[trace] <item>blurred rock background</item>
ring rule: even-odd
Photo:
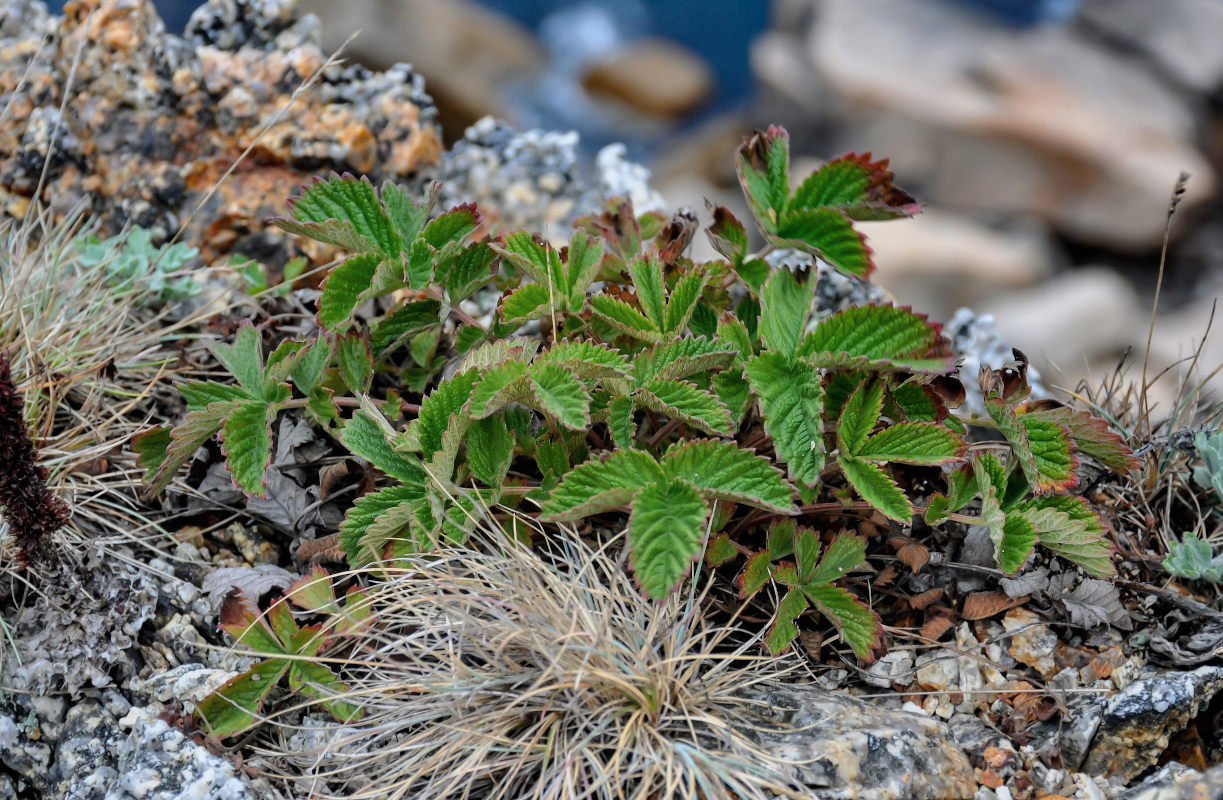
[[[730,156],[741,134],[775,121],[790,129],[798,176],[826,158],[851,149],[890,157],[899,182],[927,205],[917,219],[866,226],[879,265],[878,282],[895,296],[945,321],[962,305],[995,317],[1002,335],[1028,352],[1051,384],[1072,388],[1081,376],[1109,374],[1128,347],[1142,360],[1170,192],[1181,170],[1193,176],[1175,220],[1151,363],[1163,366],[1190,354],[1206,332],[1213,303],[1223,289],[1223,206],[1219,180],[1223,146],[1223,0],[774,0],[770,4],[751,0],[299,0],[301,9],[320,15],[325,47],[336,48],[358,29],[348,55],[377,70],[407,60],[426,80],[448,145],[484,115],[495,115],[518,129],[577,130],[587,159],[608,142],[625,141],[629,158],[648,164],[666,204],[704,209],[704,198],[729,205],[746,217]],[[1201,354],[1206,373],[1223,363],[1223,334],[1211,332]],[[190,3],[157,2],[171,29]]]

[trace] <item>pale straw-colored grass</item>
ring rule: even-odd
[[[660,604],[642,597],[619,556],[622,540],[597,548],[567,530],[552,531],[549,544],[528,550],[499,535],[483,534],[481,548],[415,559],[385,580],[373,580],[370,590],[377,621],[342,665],[350,690],[343,696],[367,709],[365,718],[350,724],[328,722],[316,706],[309,726],[292,723],[302,706],[275,714],[256,748],[264,763],[285,764],[283,778],[311,796],[355,798],[478,798],[496,800],[527,798],[759,798],[802,795],[784,777],[784,763],[754,747],[743,731],[752,727],[748,701],[735,693],[748,685],[777,680],[794,671],[797,661],[765,656],[758,638],[733,625],[715,627],[700,614],[701,597],[687,590]]]

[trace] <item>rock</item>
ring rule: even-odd
[[[465,202],[476,202],[485,219],[502,231],[525,228],[565,240],[574,218],[601,210],[605,197],[629,195],[638,214],[651,210],[664,211],[663,199],[649,187],[650,170],[625,158],[623,145],[608,145],[596,157],[596,175],[588,176],[579,168],[577,132],[528,131],[519,132],[503,122],[488,116],[473,125],[445,156],[438,176],[442,183],[440,202],[443,208]]]
[[[1035,669],[1043,678],[1050,679],[1059,671],[1055,661],[1054,650],[1057,643],[1057,637],[1048,626],[1044,625],[1040,617],[1033,612],[1023,608],[1013,608],[1003,617],[1002,624],[1006,631],[1011,632],[1009,652],[1011,656],[1020,662]]]
[[[739,695],[759,703],[749,718],[758,716],[760,724],[738,729],[761,748],[793,763],[794,779],[816,790],[813,796],[824,798],[871,798],[875,800],[941,798],[972,798],[977,787],[972,768],[943,723],[920,714],[882,709],[844,694],[829,694],[814,687],[802,685],[782,685],[766,688],[758,686],[743,689]]]
[[[828,87],[831,101],[811,111],[843,123],[841,146],[887,154],[906,185],[934,203],[986,213],[1036,215],[1076,240],[1135,251],[1147,251],[1160,243],[1169,194],[1182,169],[1201,179],[1186,195],[1185,204],[1194,207],[1214,195],[1215,172],[1195,143],[1197,120],[1193,109],[1176,93],[1130,59],[1080,37],[1062,25],[1016,30],[1000,26],[953,3],[914,3],[903,0],[823,0],[805,41],[809,70],[791,72],[783,79],[798,83],[820,81]]]
[[[1218,47],[1218,31],[1223,29],[1223,5],[1213,0],[1167,0],[1156,5],[1142,0],[1085,0],[1080,11],[1080,20],[1088,26],[1146,54],[1171,77],[1193,91],[1208,94],[1223,87],[1223,50]]]
[[[709,97],[714,88],[711,70],[701,57],[676,43],[665,39],[648,39],[635,42],[614,52],[601,55],[587,65],[583,85],[591,93],[612,98],[639,112],[665,118],[680,117],[696,109]]]
[[[1102,701],[1099,722],[1081,767],[1082,771],[1089,774],[1119,775],[1128,781],[1157,763],[1173,735],[1182,730],[1206,707],[1223,686],[1223,667],[1202,667],[1190,672],[1173,672],[1150,675],[1134,682],[1117,694]]]
[[[864,681],[870,685],[885,689],[891,689],[894,684],[908,685],[912,678],[914,661],[912,653],[906,650],[892,650],[874,662],[862,677]]]
[[[194,13],[182,38],[166,33],[149,0],[78,0],[67,5],[64,17],[50,17],[13,32],[6,28],[0,43],[0,92],[10,113],[0,133],[0,209],[13,216],[24,215],[49,163],[40,198],[59,217],[84,200],[109,234],[130,223],[147,228],[161,241],[185,226],[184,238],[199,247],[206,262],[234,252],[271,260],[287,258],[285,235],[265,220],[285,211],[285,199],[312,176],[330,170],[366,173],[374,180],[407,180],[439,160],[441,140],[432,102],[424,92],[422,79],[404,64],[376,74],[361,66],[332,65],[269,127],[248,157],[209,198],[209,192],[264,127],[288,104],[293,92],[325,62],[314,17],[297,19],[292,1],[211,0]],[[22,0],[0,2],[0,18],[11,19],[33,7]],[[50,44],[39,50],[44,32],[51,34]],[[60,118],[61,104],[71,111]]]
[[[1223,796],[1223,765],[1218,765],[1204,772],[1188,768],[1177,762],[1169,762],[1140,784],[1131,788],[1119,796],[1118,800],[1198,800],[1202,798],[1217,798]]]
[[[1030,290],[1000,294],[991,302],[984,303],[982,309],[993,317],[1001,335],[1013,342],[1031,358],[1054,364],[1070,364],[1101,355],[1114,356],[1124,351],[1127,346],[1144,344],[1149,310],[1144,311],[1131,284],[1115,271],[1104,267],[1085,267],[1064,273]]]
[[[432,95],[437,98],[447,132],[457,136],[467,126],[486,115],[514,119],[514,110],[501,90],[507,84],[525,80],[543,70],[547,54],[528,29],[486,5],[465,0],[357,0],[341,3],[325,0],[301,0],[302,10],[317,14],[323,23],[323,45],[330,51],[340,47],[355,31],[361,33],[348,45],[353,56],[367,66],[383,70],[401,61],[410,61],[414,69],[426,78]]]
[[[137,646],[137,637],[145,623],[153,618],[159,591],[142,571],[116,558],[98,558],[79,573],[44,581],[37,599],[18,611],[12,622],[12,642],[20,659],[0,657],[0,683],[15,690],[38,695],[53,691],[73,695],[87,687],[105,687],[132,674],[134,667],[131,651]]]
[[[979,306],[990,297],[1040,282],[1052,272],[1056,259],[1055,249],[1040,223],[1004,231],[984,225],[968,216],[945,210],[926,208],[920,215],[908,220],[863,223],[860,227],[874,253],[874,260],[878,267],[873,279],[885,290],[939,319],[947,319],[959,306]]]

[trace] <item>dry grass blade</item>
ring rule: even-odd
[[[569,535],[550,555],[510,545],[504,537],[485,545],[487,553],[467,551],[421,560],[370,589],[377,622],[344,666],[347,699],[367,709],[364,719],[344,725],[308,715],[304,728],[278,721],[265,754],[301,773],[284,778],[306,785],[313,796],[356,798],[646,798],[667,797],[752,798],[799,795],[784,777],[784,762],[754,748],[744,730],[750,704],[735,693],[747,685],[778,679],[788,668],[762,654],[758,640],[733,628],[712,628],[697,612],[699,598],[674,597],[662,606],[642,597],[617,557]]]

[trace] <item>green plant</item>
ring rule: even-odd
[[[238,591],[227,598],[222,610],[221,628],[231,634],[237,642],[255,652],[268,657],[228,681],[201,702],[198,711],[205,730],[218,737],[233,735],[249,728],[257,722],[264,702],[286,676],[289,688],[317,699],[338,721],[347,722],[360,718],[363,712],[360,707],[339,697],[349,689],[322,660],[333,653],[346,640],[361,636],[373,620],[370,604],[365,592],[357,587],[350,588],[342,602],[335,595],[331,577],[320,568],[289,585],[284,596],[276,600],[264,615]],[[323,621],[301,627],[294,618],[290,603],[311,616],[321,616]]]
[[[141,289],[140,300],[150,304],[160,304],[197,295],[201,289],[199,283],[185,273],[185,269],[198,255],[198,250],[181,243],[153,246],[151,232],[138,226],[126,232],[103,240],[92,234],[75,240],[74,245],[79,251],[79,263],[85,270],[94,269],[103,270],[110,284],[123,290],[138,285]]]
[[[579,221],[567,247],[558,248],[524,231],[478,240],[481,218],[473,206],[461,206],[436,216],[389,183],[377,191],[367,180],[335,175],[303,189],[281,227],[354,252],[327,277],[318,306],[319,335],[309,340],[280,342],[265,360],[258,331],[244,325],[233,344],[213,348],[239,384],[203,383],[182,386],[190,410],[185,425],[149,431],[137,444],[153,490],[162,488],[197,447],[219,432],[236,483],[251,494],[262,491],[274,415],[296,408],[336,434],[343,445],[397,482],[358,499],[341,527],[340,541],[354,567],[465,542],[472,525],[500,508],[537,506],[539,522],[556,523],[626,513],[630,568],[645,595],[660,601],[676,590],[703,556],[717,565],[747,559],[739,584],[746,597],[772,582],[783,599],[766,641],[773,653],[786,649],[795,634],[794,619],[810,604],[833,623],[856,654],[867,661],[883,643],[880,621],[864,603],[834,581],[865,562],[865,541],[853,532],[818,531],[820,517],[875,510],[904,525],[918,512],[903,484],[906,470],[945,476],[948,492],[931,495],[924,512],[931,525],[951,519],[989,526],[1003,570],[1017,572],[1038,542],[1096,575],[1112,574],[1105,523],[1082,499],[1068,495],[1080,454],[1122,471],[1134,462],[1120,436],[1099,419],[1060,405],[1026,403],[1025,365],[982,373],[989,420],[960,420],[952,411],[954,362],[938,325],[905,307],[856,306],[814,322],[815,274],[775,270],[747,250],[747,231],[726,208],[714,208],[709,236],[723,259],[698,264],[682,255],[692,232],[691,217],[635,216],[626,200],[612,201],[605,212]],[[855,220],[899,218],[917,212],[913,199],[895,186],[886,162],[854,154],[830,161],[790,192],[788,137],[774,127],[746,139],[737,156],[738,172],[757,222],[771,244],[805,250],[849,274],[866,278],[875,267]],[[484,327],[461,311],[460,300],[494,288],[502,293],[494,322]],[[1002,439],[969,446],[963,437],[966,424],[994,426]],[[421,394],[414,418],[398,428],[400,389]],[[367,300],[380,300],[371,319],[354,314]],[[980,496],[980,515],[959,513]],[[811,525],[786,527],[783,520],[800,516]]]
[[[1194,533],[1186,532],[1180,541],[1170,541],[1168,547],[1169,552],[1163,562],[1163,566],[1170,574],[1192,580],[1205,580],[1216,583],[1223,582],[1223,553],[1216,557],[1209,542],[1198,538]]]
[[[1216,430],[1208,434],[1206,431],[1199,431],[1194,438],[1195,448],[1203,464],[1194,466],[1193,479],[1204,489],[1213,490],[1217,501],[1223,505],[1223,430]]]

